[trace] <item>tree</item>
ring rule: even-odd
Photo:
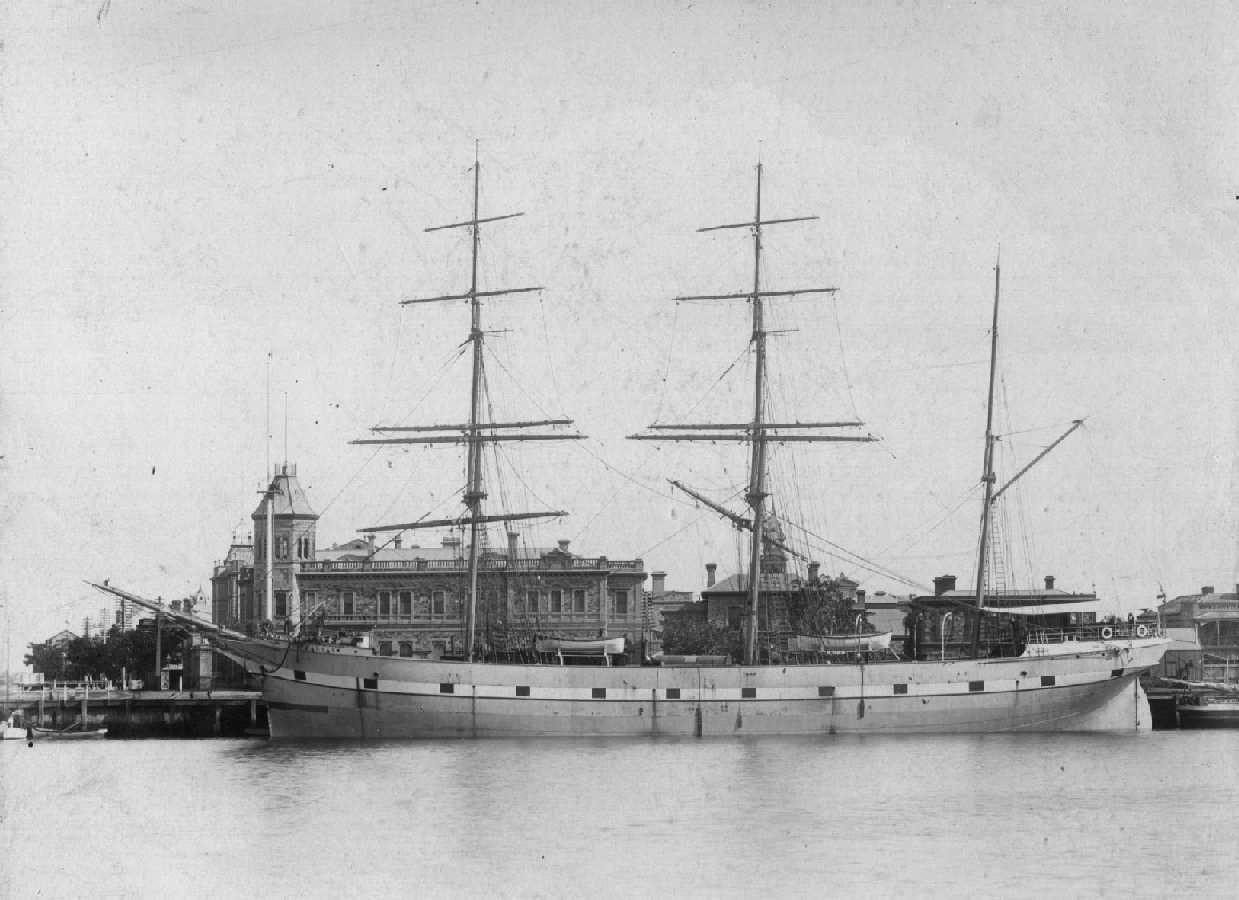
[[[856,616],[860,614],[853,607],[851,598],[843,593],[836,582],[825,580],[788,592],[787,603],[789,626],[794,633],[804,635],[850,634],[856,631]]]
[[[34,672],[43,674],[45,680],[66,680],[65,672],[67,667],[66,654],[61,646],[43,643],[29,645],[30,651],[24,656],[24,664],[30,667]]]
[[[664,652],[676,655],[710,655],[729,656],[734,659],[740,659],[744,650],[739,630],[722,625],[709,622],[703,614],[704,610],[687,608],[664,613],[662,640]]]

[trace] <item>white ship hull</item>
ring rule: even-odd
[[[383,657],[350,648],[265,641],[225,641],[226,649],[261,665],[272,738],[405,739],[442,737],[794,735],[848,733],[977,733],[1023,731],[1136,731],[1151,727],[1148,706],[1137,677],[1160,660],[1167,643],[1164,639],[1124,642],[1095,651],[1010,659],[795,666],[704,666],[620,667],[494,664]]]

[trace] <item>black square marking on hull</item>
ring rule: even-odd
[[[1050,675],[1046,676],[1041,676],[1040,681],[1042,687],[1048,687],[1055,686],[1056,682],[1056,676]]]
[[[306,681],[306,673],[302,670],[294,670],[294,677],[296,681]]]
[[[523,685],[516,685],[516,697],[530,697],[530,687]]]
[[[592,688],[592,699],[606,699],[607,692],[607,688]]]
[[[680,699],[681,688],[668,688],[666,691],[666,699],[671,700]]]
[[[440,683],[439,689],[441,694],[450,694],[454,693],[454,683]]]
[[[754,687],[741,688],[741,695],[742,699],[754,699],[757,695],[757,689]]]
[[[969,692],[983,692],[985,688],[985,683],[982,679],[981,681],[969,681]]]
[[[896,695],[903,695],[908,693],[908,684],[893,684],[893,693]]]
[[[819,697],[833,697],[835,694],[835,686],[819,686],[818,691]]]
[[[378,678],[363,678],[363,689],[377,690],[378,686]]]

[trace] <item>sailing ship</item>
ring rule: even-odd
[[[927,660],[869,656],[856,640],[853,654],[798,665],[761,656],[758,639],[763,547],[770,513],[766,454],[772,445],[793,442],[867,441],[869,436],[838,433],[858,422],[786,423],[767,417],[765,304],[775,298],[836,289],[768,290],[762,283],[762,235],[768,227],[817,217],[763,218],[760,164],[757,168],[756,210],[751,220],[700,230],[739,229],[753,235],[753,288],[734,293],[688,298],[745,301],[752,311],[751,349],[755,365],[752,417],[741,423],[655,427],[638,439],[728,441],[748,446],[748,517],[719,510],[750,535],[742,660],[667,655],[660,665],[572,665],[572,650],[611,659],[617,646],[544,646],[555,655],[536,663],[499,659],[479,641],[477,624],[479,525],[561,513],[484,514],[481,453],[486,444],[516,437],[531,425],[566,424],[568,420],[504,423],[487,421],[480,391],[483,299],[524,290],[480,291],[476,277],[480,226],[512,216],[480,216],[478,206],[479,165],[474,165],[473,217],[449,226],[472,230],[473,276],[468,292],[425,300],[464,300],[470,304],[473,375],[468,423],[454,427],[453,440],[466,446],[465,515],[450,524],[467,526],[470,536],[463,654],[457,659],[382,656],[364,642],[321,642],[312,636],[250,637],[216,628],[216,645],[262,679],[272,738],[405,739],[433,737],[666,735],[673,736],[1130,730],[1148,726],[1148,709],[1137,678],[1160,660],[1167,642],[1159,635],[1102,641],[1089,645],[1041,643],[1020,655],[990,656],[979,646],[968,658]],[[987,424],[985,467],[986,488],[975,617],[985,616],[985,531],[993,500],[992,428]],[[425,425],[426,434],[380,441],[447,442],[442,431]],[[369,530],[399,530],[429,523],[423,521]],[[863,639],[865,651],[883,642],[875,635]],[[136,601],[136,596],[101,585],[101,589]],[[993,352],[997,349],[997,276]]]

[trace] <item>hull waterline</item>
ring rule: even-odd
[[[1132,641],[1100,651],[1034,658],[796,666],[701,666],[621,667],[493,664],[381,657],[344,648],[263,641],[228,641],[228,650],[259,665],[273,738],[408,739],[443,737],[792,735],[866,733],[900,734],[1081,731],[1137,731],[1149,728],[1151,717],[1137,677],[1161,659],[1165,640]]]

